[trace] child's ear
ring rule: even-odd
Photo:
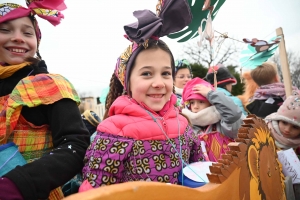
[[[280,82],[280,80],[279,75],[276,75],[274,79],[274,82]]]

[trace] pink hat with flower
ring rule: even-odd
[[[278,110],[276,114],[272,115],[272,119],[270,120],[279,120],[287,122],[297,126],[300,127],[300,96],[298,95],[291,95],[293,96],[289,96],[280,107]],[[265,119],[268,120],[268,117]]]
[[[199,100],[208,101],[207,98],[200,94],[196,93],[193,92],[193,88],[194,86],[199,84],[204,85],[211,88],[212,90],[214,89],[212,85],[204,80],[200,78],[197,77],[193,79],[189,81],[188,81],[183,90],[182,96],[183,102],[186,102],[190,100]]]

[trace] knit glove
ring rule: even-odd
[[[23,198],[17,187],[15,185],[10,179],[3,177],[1,177],[0,180],[0,199],[3,200],[23,200]]]

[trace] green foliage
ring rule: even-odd
[[[236,78],[237,82],[237,84],[232,87],[232,95],[235,96],[243,94],[243,91],[244,83],[241,83],[240,76],[240,74],[236,71],[236,67],[238,66],[227,66],[228,69],[232,75]],[[204,78],[206,75],[208,70],[209,69],[204,66],[200,64],[196,63],[192,63],[194,64],[191,64],[192,72],[194,77]]]
[[[209,68],[207,68],[202,65],[197,63],[195,63],[191,64],[191,66],[192,72],[194,77],[204,78],[206,76],[208,69]]]

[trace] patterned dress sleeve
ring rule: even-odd
[[[203,154],[201,148],[201,144],[199,139],[196,133],[195,134],[190,126],[188,130],[188,135],[191,137],[189,138],[192,144],[191,146],[191,150],[189,162],[190,163],[201,161],[203,161]]]
[[[90,184],[95,188],[104,185],[109,185],[123,182],[124,162],[128,157],[128,155],[131,151],[134,143],[134,139],[114,135],[105,133],[98,133],[91,144],[87,150],[84,160],[85,165],[83,169],[83,178],[89,181]]]

